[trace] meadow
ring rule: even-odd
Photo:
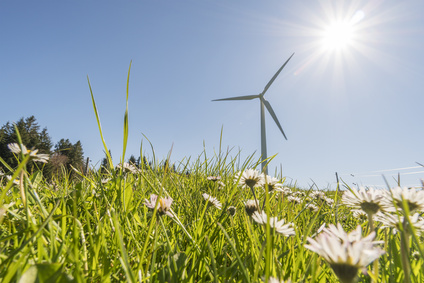
[[[11,168],[1,159],[4,169],[0,177],[0,278],[2,282],[424,282],[423,240],[424,222],[420,215],[424,209],[424,191],[411,188],[396,188],[399,184],[384,190],[350,188],[341,182],[335,191],[320,190],[316,187],[302,188],[286,184],[283,176],[269,176],[258,171],[261,160],[255,160],[252,155],[239,164],[239,158],[220,151],[211,157],[201,152],[195,160],[189,158],[173,167],[166,160],[138,166],[122,162],[115,167],[109,155],[107,168],[92,169],[87,172],[74,171],[80,176],[79,180],[63,177],[47,180],[41,173],[42,163],[48,162],[48,157],[37,153],[36,149],[26,149],[19,140],[9,147],[19,161],[18,168]],[[128,90],[127,86],[127,107],[124,120],[124,143],[122,157],[124,161],[128,134]],[[93,93],[91,93],[104,150],[108,154]],[[27,162],[38,162],[41,171],[26,172]]]

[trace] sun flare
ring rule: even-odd
[[[322,36],[322,46],[327,50],[339,50],[344,49],[354,44],[355,39],[357,35],[355,31],[356,24],[363,19],[364,15],[363,11],[359,10],[349,19],[342,21],[334,21],[323,29]]]
[[[344,48],[348,46],[352,43],[353,37],[353,30],[351,25],[348,23],[339,22],[341,23],[334,23],[328,26],[323,33],[322,43],[324,48],[329,49],[340,49]]]

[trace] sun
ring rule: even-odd
[[[322,44],[325,49],[330,50],[338,50],[343,49],[347,47],[352,44],[353,39],[353,35],[354,35],[352,26],[346,22],[335,22],[327,27],[323,32],[322,39]]]
[[[329,24],[324,27],[321,35],[321,39],[322,47],[326,50],[340,50],[345,49],[354,44],[357,37],[356,29],[357,27],[357,23],[363,19],[364,15],[364,11],[359,10],[349,19],[342,21],[333,21]]]

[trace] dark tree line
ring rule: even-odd
[[[43,168],[43,172],[46,177],[51,177],[55,175],[70,174],[73,178],[75,175],[71,167],[73,167],[83,172],[84,166],[83,148],[80,141],[73,143],[66,139],[62,139],[53,146],[53,144],[46,128],[41,129],[34,116],[25,118],[21,118],[16,124],[23,143],[28,149],[38,149],[38,153],[49,154],[51,158],[47,164],[43,164],[30,162],[27,167],[28,171],[32,171]],[[13,124],[8,122],[0,128],[0,156],[10,167],[15,168],[18,164],[18,162],[13,154],[6,145],[13,143],[18,143],[17,133]],[[2,163],[0,168],[6,171]]]

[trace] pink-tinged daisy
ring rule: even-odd
[[[293,223],[289,223],[284,225],[285,221],[284,219],[278,221],[277,217],[270,217],[269,220],[269,224],[271,228],[275,230],[275,232],[283,235],[287,237],[294,235],[295,235],[295,231],[293,227]],[[257,211],[252,214],[252,219],[257,223],[262,225],[266,225],[267,223],[267,214],[263,211],[261,212]]]
[[[158,196],[154,194],[150,194],[150,201],[146,199],[145,198],[145,203],[144,203],[148,208],[153,209],[156,207],[156,203],[159,202],[157,206],[157,212],[161,215],[165,214],[171,217],[172,219],[173,215],[170,211],[172,202],[173,202],[173,199],[169,197],[161,198],[160,197],[158,201]]]

